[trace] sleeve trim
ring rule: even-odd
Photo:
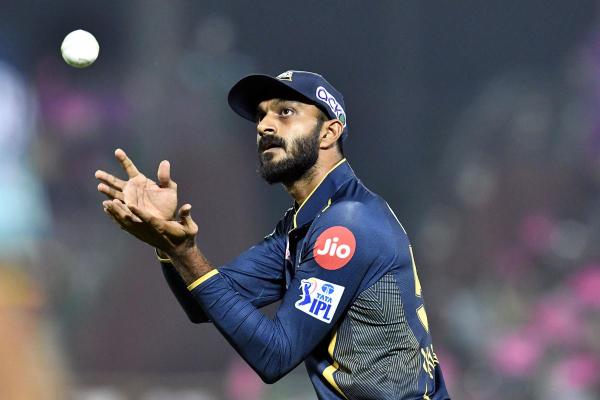
[[[207,280],[211,277],[215,275],[219,272],[217,269],[213,269],[196,280],[186,287],[190,291],[191,291]]]

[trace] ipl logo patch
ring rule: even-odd
[[[313,277],[308,279],[303,279],[300,286],[301,292],[300,300],[295,303],[295,307],[299,310],[323,322],[330,323],[338,305],[345,288],[342,286],[330,283]]]

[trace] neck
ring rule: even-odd
[[[289,184],[284,184],[286,190],[298,205],[302,205],[307,198],[323,180],[333,167],[343,159],[343,157],[339,156],[322,162],[319,161],[311,168],[298,180]]]

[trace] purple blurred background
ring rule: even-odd
[[[434,342],[451,395],[456,399],[600,399],[600,38],[597,1],[564,2],[559,0],[426,2],[420,1],[311,1],[284,3],[273,1],[66,1],[0,0],[0,12],[0,213],[0,360],[0,399],[154,400],[159,399],[309,399],[315,397],[303,365],[274,385],[264,386],[211,325],[191,325],[166,287],[152,249],[121,232],[103,213],[93,174],[97,168],[122,174],[112,155],[115,148],[123,147],[143,172],[153,177],[159,162],[169,158],[182,201],[194,204],[194,217],[200,226],[199,243],[213,263],[224,263],[269,233],[291,201],[280,187],[266,185],[256,173],[255,128],[228,109],[226,92],[241,76],[256,72],[275,74],[293,68],[320,72],[344,94],[350,135],[344,149],[354,169],[370,189],[382,195],[396,212],[411,237],[426,298]],[[100,58],[88,69],[74,69],[63,62],[58,48],[65,35],[76,28],[90,31],[100,41]]]

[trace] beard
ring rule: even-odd
[[[262,178],[266,180],[269,184],[282,183],[288,186],[306,176],[312,167],[316,164],[319,154],[319,135],[323,122],[319,119],[316,127],[312,130],[310,134],[296,139],[290,143],[286,143],[281,137],[272,135],[266,135],[261,138],[258,148],[259,156],[259,166],[258,171]],[[272,161],[274,155],[269,153],[264,154],[263,151],[274,146],[283,148],[286,154],[280,161]]]

